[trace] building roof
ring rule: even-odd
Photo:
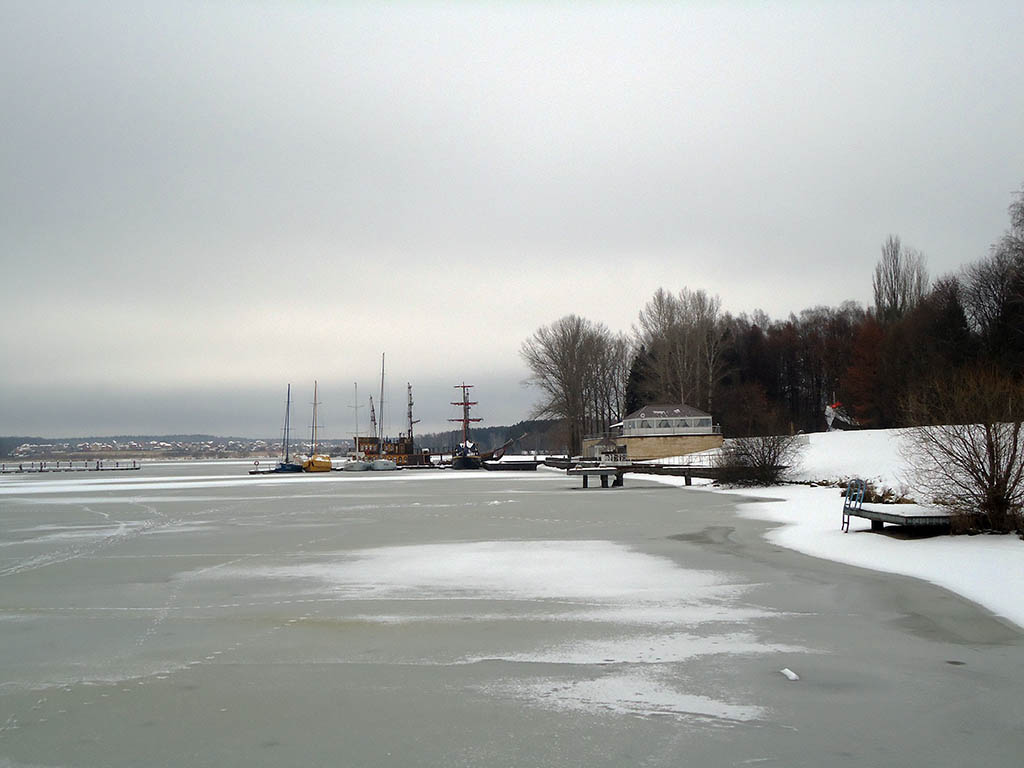
[[[710,417],[712,415],[694,407],[684,404],[649,404],[628,415],[623,419],[664,418],[697,417]]]

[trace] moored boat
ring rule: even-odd
[[[481,418],[469,418],[470,407],[477,404],[468,400],[468,389],[474,386],[463,383],[454,387],[462,390],[462,401],[451,403],[462,407],[463,411],[462,417],[448,420],[463,423],[463,438],[453,452],[451,467],[456,470],[476,470],[482,468],[482,458],[476,445],[469,438],[469,423],[474,422],[480,422]]]
[[[286,400],[286,409],[284,421],[282,448],[283,448],[283,459],[278,464],[276,468],[265,470],[259,470],[257,461],[257,468],[250,470],[249,474],[290,473],[303,472],[303,466],[290,460],[290,382],[287,387]]]
[[[373,463],[359,458],[350,457],[338,467],[334,468],[344,471],[367,471],[371,469]]]
[[[310,456],[302,463],[302,471],[307,472],[330,472],[332,468],[332,464],[330,456],[316,453],[317,443],[317,410],[318,406],[317,393],[317,383],[315,380],[314,385],[314,397],[312,406],[313,410],[312,413],[313,419],[310,452]]]

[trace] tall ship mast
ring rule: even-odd
[[[413,441],[413,425],[419,421],[413,418],[413,400],[411,383],[407,383],[407,414],[408,432],[400,432],[397,438],[387,437],[384,416],[384,355],[382,354],[380,397],[375,408],[372,396],[370,398],[370,416],[372,437],[356,436],[356,453],[358,458],[368,460],[379,468],[383,466],[382,462],[390,462],[392,469],[396,467],[427,467],[431,466],[429,453],[416,453]]]
[[[482,459],[476,446],[469,440],[469,423],[474,422],[479,422],[483,419],[470,417],[470,408],[478,403],[469,400],[468,390],[475,385],[468,385],[464,383],[453,387],[462,390],[462,402],[454,402],[450,404],[462,407],[463,414],[461,418],[448,419],[449,421],[462,423],[462,440],[453,453],[452,464],[452,469],[480,469],[482,465]]]

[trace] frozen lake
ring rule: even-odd
[[[626,488],[582,490],[561,472],[412,472],[250,478],[245,462],[147,465],[140,473],[0,477],[0,766],[197,765],[483,766],[956,765],[1017,766],[1024,747],[1024,643],[1019,632],[975,606],[931,585],[808,558],[762,541],[765,524],[733,515],[733,497],[627,479]],[[794,682],[778,672],[785,667],[800,675]]]

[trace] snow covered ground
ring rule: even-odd
[[[831,483],[827,486],[792,485],[742,490],[714,488],[714,492],[758,497],[771,500],[742,503],[741,515],[782,523],[768,534],[769,541],[807,554],[857,566],[919,578],[952,590],[1024,628],[1024,542],[1014,536],[939,536],[916,539],[898,539],[870,532],[870,521],[853,517],[848,535],[840,530],[842,499],[837,483],[857,476],[875,484],[878,491],[887,488],[914,497],[913,483],[901,454],[899,430],[864,430],[810,434],[792,479],[804,482]],[[657,481],[682,485],[682,477],[650,476]]]

